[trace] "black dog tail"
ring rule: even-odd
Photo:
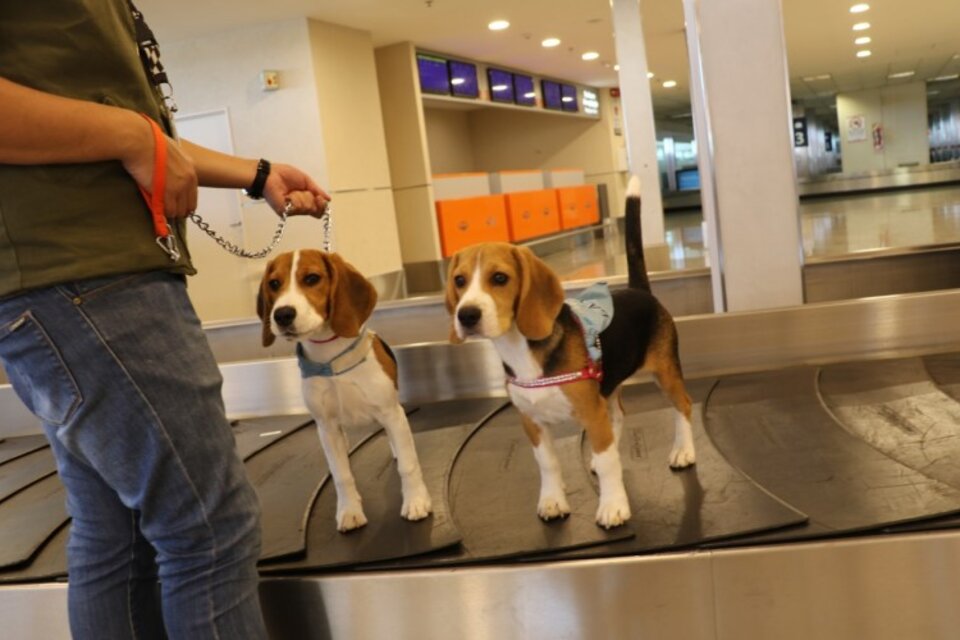
[[[635,175],[630,178],[626,193],[625,216],[625,239],[628,269],[628,284],[630,288],[640,289],[651,293],[651,288],[647,273],[642,240],[640,181]]]

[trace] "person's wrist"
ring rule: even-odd
[[[117,109],[117,124],[115,128],[119,135],[113,136],[118,145],[116,153],[116,158],[125,164],[133,161],[142,154],[152,154],[154,143],[152,129],[149,122],[140,114],[131,110]]]
[[[257,164],[255,176],[248,187],[244,189],[244,193],[252,199],[258,200],[263,199],[263,193],[266,182],[271,170],[271,162],[261,158]]]

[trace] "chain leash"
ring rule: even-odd
[[[200,215],[193,213],[188,216],[197,226],[227,252],[242,258],[259,259],[267,256],[279,245],[284,234],[289,215],[293,208],[292,203],[288,202],[280,215],[281,219],[274,233],[272,240],[268,246],[258,251],[248,251],[234,244],[217,233]],[[323,216],[323,251],[330,252],[332,244],[332,206],[327,202]]]

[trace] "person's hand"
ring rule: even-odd
[[[166,166],[166,179],[164,193],[164,205],[166,218],[182,218],[196,211],[198,196],[198,177],[192,160],[180,147],[177,142],[167,137],[165,162]],[[150,124],[140,116],[136,115],[142,122],[142,126],[137,128],[138,133],[142,131],[142,140],[136,140],[126,157],[120,158],[124,167],[141,187],[152,193],[154,173],[154,139]]]
[[[274,163],[264,185],[263,194],[265,199],[278,215],[284,211],[288,202],[292,205],[288,215],[309,215],[317,218],[321,218],[331,197],[303,172],[292,166],[284,164]]]

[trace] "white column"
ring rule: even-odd
[[[664,217],[656,152],[656,135],[651,94],[647,74],[648,70],[640,10],[640,0],[610,0],[611,4],[620,81],[621,101],[623,121],[630,172],[639,176],[642,186],[643,209],[642,214],[642,232],[645,245],[661,245],[665,243],[664,226]]]
[[[734,311],[760,309],[802,304],[803,298],[799,213],[792,143],[789,83],[780,1],[776,0],[725,0],[721,2],[683,0],[690,57],[693,108],[698,144],[704,212],[708,227],[716,309]]]

